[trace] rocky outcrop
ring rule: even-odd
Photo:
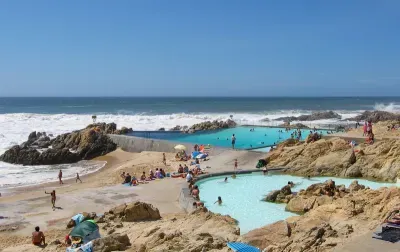
[[[112,234],[108,236],[93,240],[93,251],[96,252],[104,252],[121,251],[125,251],[131,244],[129,239],[127,235],[125,233],[124,235],[118,234]]]
[[[296,117],[292,116],[288,117],[281,117],[274,120],[281,121],[289,122],[292,121],[312,121],[326,119],[341,119],[341,116],[338,114],[332,111],[326,111],[324,112],[315,112],[309,115],[303,115]]]
[[[387,217],[390,212],[398,208],[400,204],[400,188],[393,187],[391,188],[381,188],[377,190],[363,189],[349,193],[345,193],[342,197],[338,196],[331,197],[326,195],[318,196],[310,195],[304,193],[303,197],[311,202],[314,202],[312,207],[303,215],[293,217],[266,226],[258,229],[253,230],[241,237],[241,240],[259,248],[264,251],[274,252],[291,251],[332,251],[341,245],[352,241],[352,237],[364,234],[369,233]],[[335,188],[344,188],[341,186],[335,186]],[[320,188],[319,184],[313,188]],[[291,200],[295,200],[297,196]]]
[[[290,122],[286,122],[284,123],[278,126],[281,126],[279,127],[291,128],[300,129],[298,128],[304,129],[308,129],[309,127],[301,123],[291,124]]]
[[[236,127],[237,123],[230,119],[229,119],[225,121],[220,121],[216,120],[212,121],[208,121],[192,125],[188,130],[189,131],[191,131],[196,132],[194,131],[212,130],[223,129]]]
[[[82,160],[88,160],[108,153],[115,150],[116,146],[107,135],[110,133],[117,133],[122,134],[129,133],[132,129],[123,128],[117,131],[115,123],[106,124],[102,122],[97,124],[92,124],[84,129],[60,135],[52,139],[43,132],[33,132],[29,135],[28,140],[20,145],[15,145],[0,156],[0,160],[5,162],[17,164],[30,165],[49,165],[67,163],[73,163]]]
[[[290,185],[286,185],[279,190],[275,190],[271,192],[265,197],[265,201],[269,202],[286,203],[293,197]]]
[[[371,145],[361,143],[355,148],[354,153],[348,142],[339,138],[333,138],[329,139],[322,139],[315,141],[311,141],[308,143],[298,143],[286,141],[281,144],[272,152],[268,153],[266,159],[268,162],[269,167],[288,167],[283,172],[304,176],[314,176],[318,175],[327,176],[358,177],[363,177],[394,182],[400,175],[400,140],[396,139],[382,140]]]
[[[369,121],[373,123],[376,123],[380,121],[400,121],[400,114],[392,113],[384,111],[366,111],[362,113],[362,114],[352,118],[346,120],[355,121]]]
[[[240,232],[237,226],[237,221],[228,216],[224,216],[210,212],[205,208],[200,208],[189,214],[179,214],[162,218],[158,218],[158,210],[151,205],[140,202],[135,202],[122,205],[109,210],[105,215],[97,221],[102,230],[108,233],[112,233],[127,234],[131,244],[129,251],[210,251],[225,249],[227,241],[234,241],[238,239]],[[135,216],[146,216],[138,219],[142,219],[133,223],[125,223],[129,220],[125,217],[130,206],[137,210]],[[147,214],[148,208],[152,208],[153,214]],[[115,247],[113,251],[118,251]],[[145,206],[143,208],[137,206]],[[106,237],[106,241],[110,241]],[[109,244],[108,242],[103,243]]]
[[[121,221],[130,222],[144,221],[153,220],[157,220],[161,218],[160,214],[158,209],[153,206],[153,205],[142,202],[132,202],[132,203],[120,205],[112,209],[105,213],[100,222],[106,221],[106,219],[113,220],[120,219]]]

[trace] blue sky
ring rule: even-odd
[[[254,96],[391,96],[400,94],[400,1],[347,0],[325,1],[269,1],[207,0],[197,1],[183,0],[79,1],[0,1],[0,96]]]

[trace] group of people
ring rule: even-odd
[[[300,129],[299,129],[295,130],[295,131],[291,133],[291,138],[294,139],[300,140],[302,136],[302,133]]]
[[[150,170],[148,177],[144,171],[143,172],[139,179],[136,178],[136,176],[132,176],[128,173],[123,172],[121,175],[120,175],[123,180],[122,184],[128,184],[131,186],[135,186],[139,184],[145,184],[149,182],[150,181],[157,179],[162,179],[166,177],[166,175],[165,171],[161,168],[156,168],[156,171]]]

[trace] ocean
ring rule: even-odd
[[[45,131],[51,134],[56,135],[83,128],[92,122],[92,115],[97,115],[97,122],[115,122],[119,127],[124,126],[139,130],[155,130],[163,127],[167,129],[179,125],[190,125],[208,120],[225,120],[231,117],[240,124],[249,124],[256,125],[282,123],[274,121],[265,122],[265,119],[273,120],[279,117],[290,116],[298,116],[302,114],[309,114],[315,111],[323,111],[332,110],[342,115],[342,120],[353,117],[366,110],[381,110],[393,112],[400,112],[400,97],[336,97],[322,98],[258,97],[254,98],[220,97],[205,98],[193,97],[182,98],[174,97],[144,97],[140,98],[128,97],[115,97],[111,98],[93,97],[77,97],[75,98],[0,98],[0,154],[13,145],[23,143],[31,131]],[[83,174],[95,171],[105,164],[85,161],[77,164],[57,166],[45,166],[35,167],[12,165],[0,162],[0,187],[18,186],[56,180],[58,168],[63,168],[65,177],[72,177],[76,171]],[[331,119],[311,122],[315,124],[331,124],[340,123],[340,121]]]

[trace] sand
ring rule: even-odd
[[[113,207],[126,202],[141,201],[150,203],[157,207],[162,215],[183,213],[184,211],[179,207],[178,198],[181,189],[186,183],[184,178],[168,178],[157,181],[152,181],[148,184],[130,187],[121,184],[122,180],[120,175],[123,171],[138,176],[144,171],[148,174],[150,169],[162,168],[169,172],[177,171],[178,165],[186,163],[175,161],[174,153],[167,153],[167,167],[162,162],[162,153],[154,152],[128,153],[119,149],[95,160],[107,161],[106,165],[100,171],[81,177],[83,183],[76,183],[74,179],[66,180],[62,186],[55,182],[26,187],[11,189],[4,193],[0,200],[0,215],[8,218],[0,221],[0,249],[17,244],[30,246],[30,236],[35,226],[39,226],[48,238],[47,243],[58,239],[63,240],[66,234],[66,224],[73,215],[80,212],[94,212],[101,214]],[[234,159],[238,158],[239,169],[254,169],[258,159],[263,158],[265,153],[227,150],[217,156],[211,156],[209,161],[202,162],[202,168],[206,168],[209,173],[233,170]],[[50,201],[50,196],[43,192],[52,190],[56,190],[57,197],[56,208],[53,212]]]

